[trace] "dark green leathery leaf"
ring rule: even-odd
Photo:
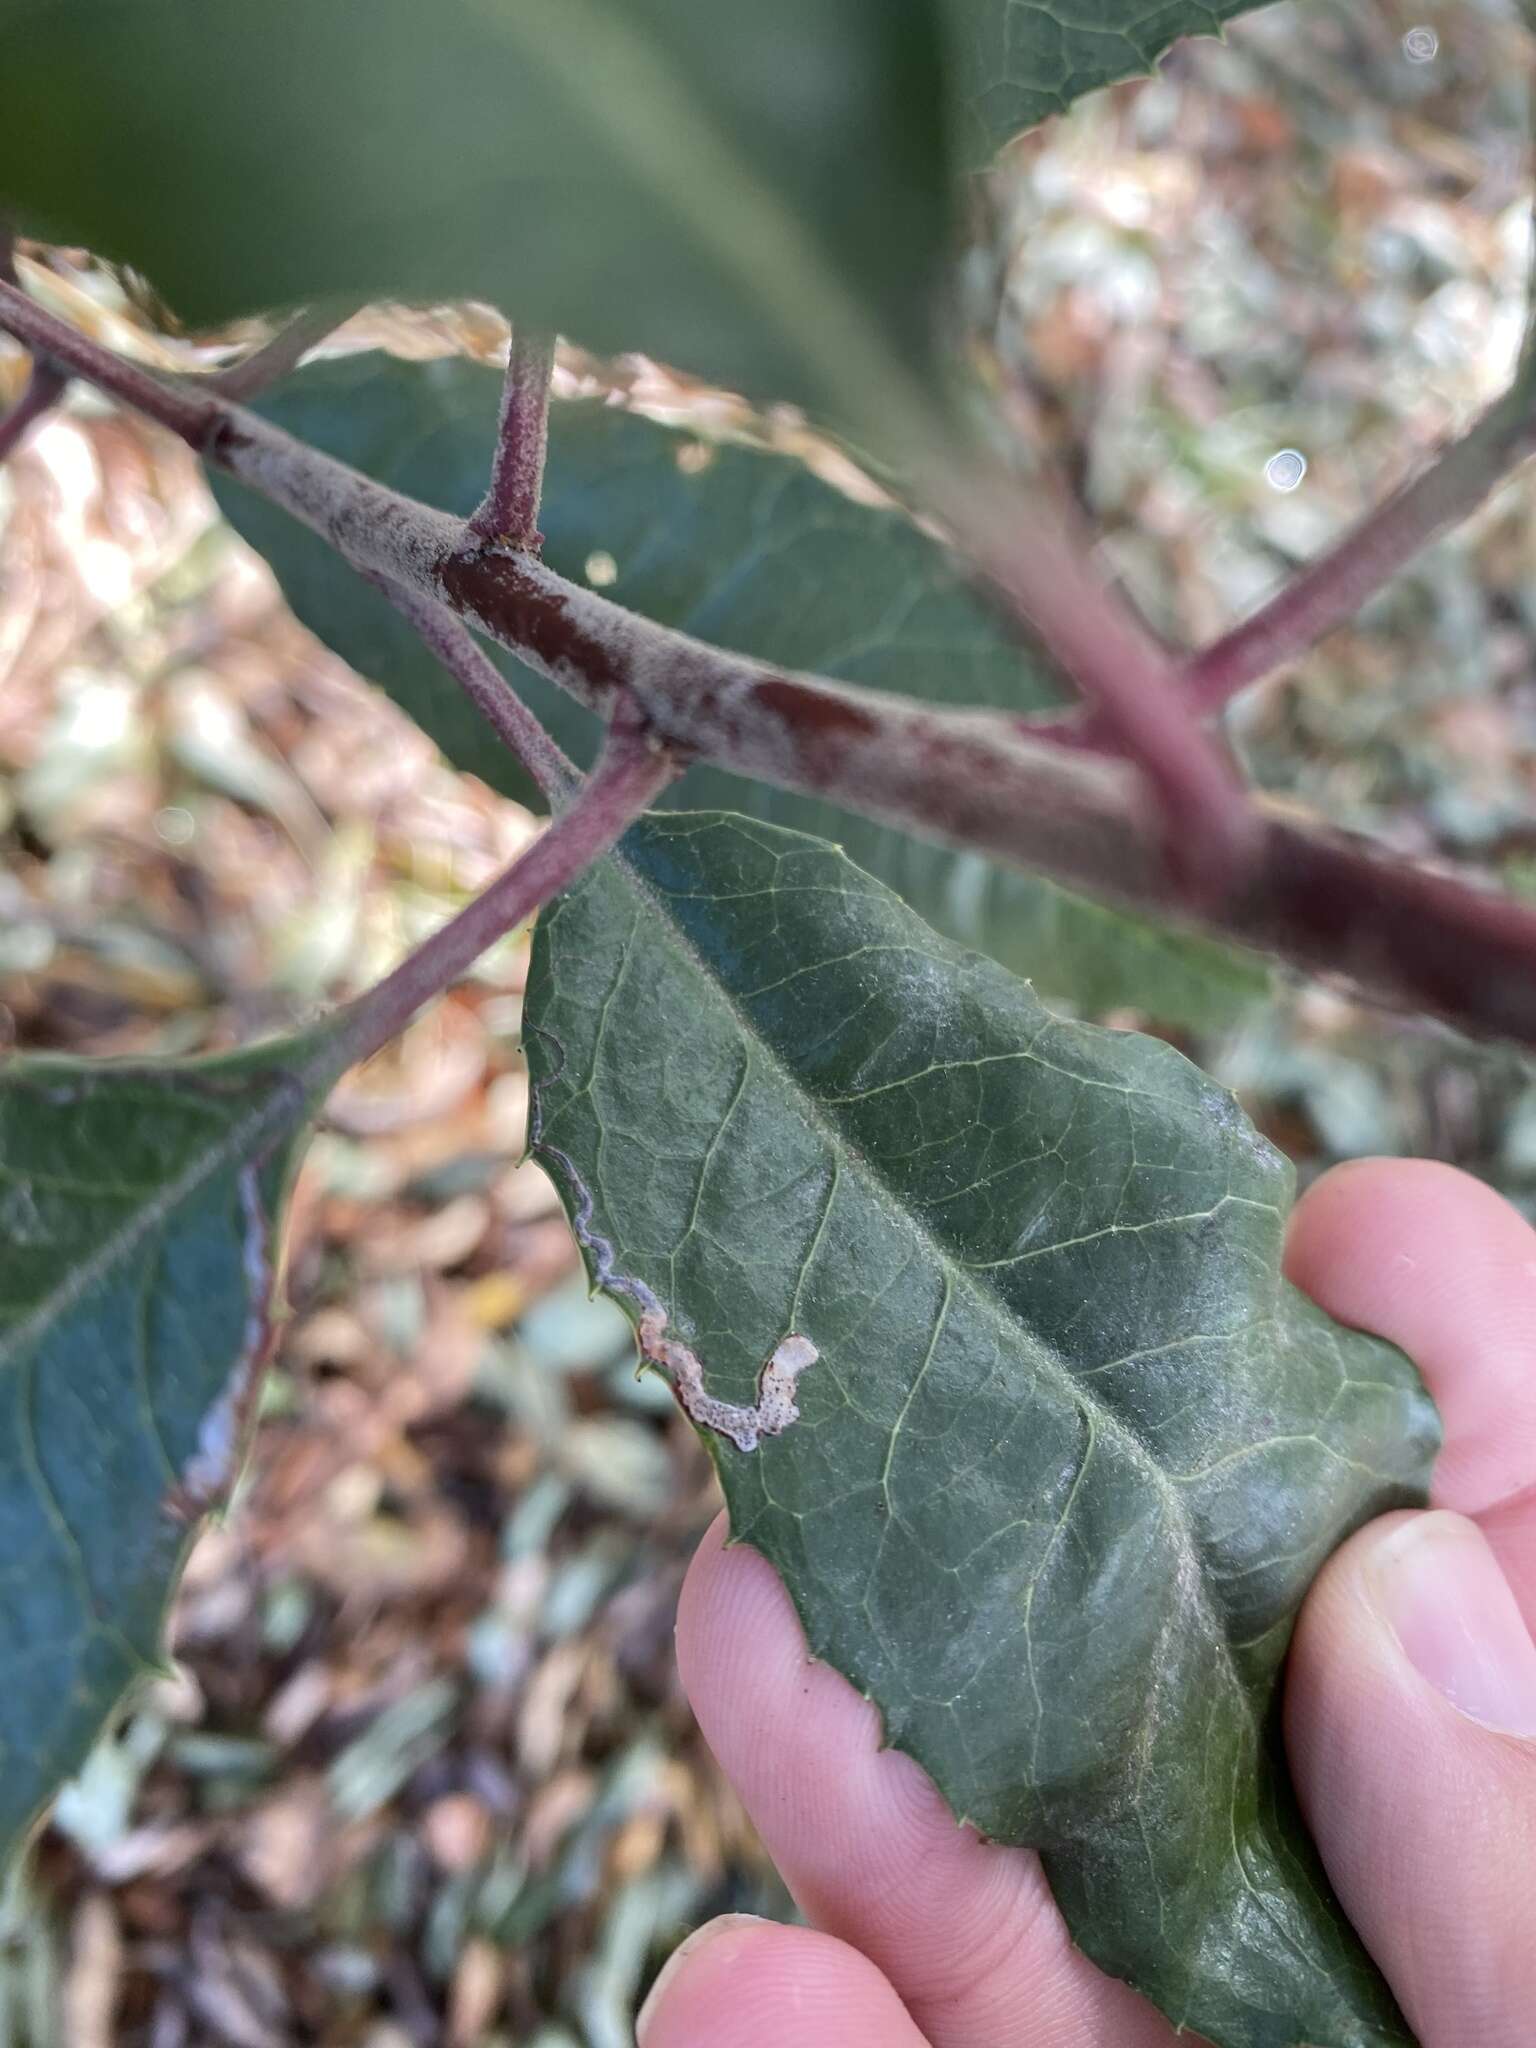
[[[234,1480],[265,1346],[279,1214],[314,1092],[293,1042],[219,1060],[130,1064],[22,1056],[0,1063],[0,1670],[0,1866],[12,1856],[61,1780],[78,1768],[97,1732],[138,1677],[162,1666],[162,1624],[195,1523]]]
[[[1291,1170],[1228,1096],[1161,1041],[1058,1021],[997,964],[953,948],[831,846],[752,821],[699,815],[649,819],[542,920],[526,1006],[538,1153],[561,1187],[594,1277],[630,1308],[654,1359],[698,1361],[697,1391],[744,1413],[704,1418],[737,1534],[782,1571],[815,1649],[880,1705],[888,1739],[925,1765],[955,1810],[995,1839],[1038,1845],[1074,1935],[1089,1955],[1223,2048],[1384,2048],[1408,2039],[1389,1993],[1343,1918],[1296,1816],[1273,1721],[1280,1665],[1299,1600],[1322,1558],[1370,1515],[1422,1498],[1438,1428],[1417,1374],[1393,1347],[1336,1325],[1279,1275]],[[764,1365],[791,1334],[813,1349],[766,1428],[752,1426]]]

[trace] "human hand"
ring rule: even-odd
[[[1325,1565],[1304,1606],[1288,1667],[1285,1721],[1290,1760],[1305,1812],[1339,1895],[1426,2048],[1529,2048],[1536,2039],[1536,1300],[1536,1231],[1481,1184],[1437,1164],[1371,1160],[1334,1170],[1297,1207],[1286,1256],[1289,1275],[1341,1320],[1393,1339],[1416,1360],[1442,1412],[1446,1436],[1432,1484],[1434,1512],[1390,1514],[1358,1533]],[[770,1565],[746,1547],[725,1551],[723,1517],[699,1548],[681,1598],[677,1644],[684,1682],[706,1736],[812,1926],[804,1929],[730,1917],[697,1932],[662,1973],[636,2024],[642,2048],[1168,2048],[1179,2038],[1152,2006],[1074,1950],[1033,1853],[988,1845],[956,1825],[927,1776],[906,1756],[879,1750],[879,1716],[838,1673],[811,1661],[787,1595]]]

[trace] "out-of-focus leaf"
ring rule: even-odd
[[[717,1459],[735,1531],[782,1571],[813,1648],[880,1705],[887,1739],[923,1763],[956,1811],[994,1840],[1037,1845],[1075,1938],[1092,1957],[1222,2048],[1401,2048],[1407,2037],[1388,1991],[1343,1917],[1296,1815],[1273,1713],[1282,1658],[1302,1594],[1328,1551],[1371,1515],[1421,1499],[1438,1434],[1433,1409],[1410,1363],[1387,1343],[1342,1329],[1280,1277],[1293,1171],[1226,1094],[1161,1041],[1058,1021],[996,964],[952,948],[833,847],[740,818],[650,818],[540,921],[526,1007],[537,1154],[559,1185],[594,1278],[649,1328]],[[815,1350],[773,1412],[765,1363],[792,1332]]]
[[[984,163],[1001,145],[1100,86],[1153,69],[1169,46],[1183,36],[1219,33],[1224,22],[1263,0],[1096,0],[1084,7],[1064,0],[943,0],[951,24],[962,146],[974,163]]]
[[[947,552],[896,509],[856,502],[788,455],[700,441],[697,436],[603,405],[581,401],[553,407],[542,525],[548,562],[571,579],[600,578],[607,595],[652,618],[784,667],[812,671],[945,704],[1037,709],[1062,701],[1062,687],[973,591]],[[1250,956],[1075,897],[1036,877],[928,843],[821,801],[750,783],[703,764],[690,771],[670,801],[737,809],[834,838],[948,934],[989,951],[1054,994],[1095,1009],[1133,1004],[1167,1022],[1214,1023],[1233,1017],[1265,991],[1265,970]],[[499,398],[495,375],[469,362],[405,364],[380,355],[315,365],[268,396],[261,409],[278,424],[405,493],[466,514],[482,491]],[[217,477],[214,485],[225,515],[272,566],[296,615],[318,636],[392,696],[455,762],[526,802],[534,797],[525,776],[399,615],[312,533],[254,494]],[[562,693],[503,656],[518,689],[578,759],[590,759],[598,726]]]
[[[97,1732],[135,1679],[160,1667],[162,1622],[196,1519],[233,1481],[265,1341],[277,1225],[292,1164],[312,1104],[294,1043],[218,1060],[128,1066],[29,1056],[0,1064],[0,1668],[0,1862],[9,1858],[58,1784],[79,1767]]]
[[[560,1466],[592,1500],[645,1522],[665,1509],[674,1492],[674,1473],[664,1442],[651,1427],[626,1417],[609,1415],[576,1419],[565,1432],[557,1449]]]
[[[474,297],[610,352],[635,347],[773,397],[824,397],[865,345],[910,361],[923,357],[951,213],[941,18],[933,0],[636,0],[263,0],[259,6],[172,0],[0,0],[0,198],[56,241],[78,241],[143,268],[184,317],[201,322],[335,292],[416,298]]]
[[[432,1679],[384,1709],[359,1736],[334,1758],[328,1773],[331,1800],[337,1812],[348,1820],[362,1819],[386,1803],[419,1767],[437,1753],[446,1741],[458,1699],[457,1688],[446,1678]]]
[[[604,1297],[591,1294],[578,1275],[545,1295],[519,1319],[518,1335],[542,1369],[572,1373],[597,1371],[630,1354],[630,1333],[627,1322]]]

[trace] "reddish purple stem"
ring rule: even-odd
[[[554,360],[553,338],[514,328],[504,384],[496,450],[487,494],[468,522],[472,531],[488,540],[519,549],[537,549],[543,539],[537,526],[547,445],[549,392]]]
[[[1304,568],[1252,616],[1190,659],[1185,672],[1189,700],[1200,713],[1213,713],[1244,688],[1307,652],[1331,631],[1344,624],[1430,542],[1474,512],[1514,468],[1536,451],[1536,423],[1529,400],[1517,392],[1490,409],[1467,433],[1445,447],[1423,471],[1368,514],[1334,546]]]
[[[123,362],[0,282],[0,330],[156,419],[329,540],[351,564],[459,617],[602,714],[643,717],[674,755],[697,754],[739,774],[820,796],[914,832],[1041,869],[1072,885],[1156,910],[1190,915],[1228,937],[1270,949],[1315,972],[1345,974],[1373,996],[1430,1011],[1470,1028],[1536,1044],[1536,912],[1469,881],[1438,873],[1312,823],[1280,818],[1259,800],[1244,804],[1249,845],[1221,889],[1192,901],[1168,847],[1168,796],[1151,805],[1146,784],[1127,764],[1032,742],[1012,715],[952,710],[770,668],[656,624],[554,574],[532,553],[488,546],[452,517],[391,491],[215,396],[192,397]],[[357,1030],[365,1052],[491,941],[604,848],[654,789],[635,758],[615,757],[603,784],[611,809],[594,816],[583,795],[540,842],[547,866],[493,886],[494,908],[470,907],[431,954]],[[1039,589],[1037,571],[1017,594]]]
[[[1170,868],[1184,896],[1197,905],[1230,894],[1239,882],[1255,843],[1254,819],[1247,795],[1221,740],[1208,733],[1186,699],[1179,670],[1127,603],[1062,531],[1062,517],[1047,501],[1023,500],[1013,482],[942,473],[934,479],[939,511],[960,544],[1016,616],[1030,625],[1084,696],[1092,726],[1144,773],[1163,811]]]
[[[426,1003],[458,981],[490,946],[517,928],[609,851],[678,771],[675,762],[629,710],[616,717],[601,759],[570,805],[497,880],[416,949],[395,970],[348,1006],[326,1056],[337,1074],[372,1055],[393,1039]]]
[[[577,769],[533,715],[463,622],[443,605],[372,573],[368,577],[413,627],[527,771],[553,807],[565,801],[580,781]]]

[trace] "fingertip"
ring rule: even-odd
[[[766,1925],[762,1916],[742,1913],[721,1915],[697,1928],[685,1937],[668,1957],[652,1984],[636,2015],[635,2028],[637,2048],[644,2048],[664,2007],[673,2002],[679,1988],[678,1981],[686,1972],[695,1973],[701,1983],[708,1984],[711,1966],[700,1960],[705,1949],[727,1941],[726,1955],[732,1954],[728,1939],[741,1930]],[[734,1952],[739,1954],[744,1941],[737,1941]]]
[[[1024,2048],[1081,2048],[1109,2038],[1124,2048],[1166,2038],[1161,2021],[1125,1986],[1102,1976],[1071,1944],[1034,1855],[985,1843],[957,1821],[927,1774],[907,1755],[884,1747],[880,1712],[831,1667],[812,1658],[789,1596],[771,1564],[744,1544],[727,1546],[723,1518],[702,1542],[684,1584],[678,1618],[678,1665],[701,1729],[799,1904],[812,1923],[866,1955],[905,2003],[920,2033],[947,2040],[1006,2040]]]
[[[1483,1248],[1481,1264],[1510,1281],[1536,1283],[1536,1232],[1505,1198],[1470,1173],[1436,1160],[1375,1157],[1346,1161],[1329,1169],[1298,1199],[1288,1227],[1284,1261],[1288,1277],[1345,1321],[1349,1309],[1375,1318],[1412,1317],[1424,1280],[1442,1275],[1451,1252]]]
[[[1438,1161],[1367,1159],[1333,1168],[1308,1191],[1293,1213],[1286,1251],[1287,1276],[1339,1320],[1394,1341],[1415,1360],[1442,1415],[1446,1442],[1433,1474],[1435,1503],[1470,1515],[1497,1506],[1536,1482],[1536,1231],[1507,1201],[1475,1178]]]
[[[747,1544],[730,1542],[727,1517],[719,1516],[697,1548],[679,1598],[676,1638],[679,1667],[685,1690],[706,1737],[729,1774],[745,1792],[738,1758],[794,1773],[796,1750],[803,1746],[823,1755],[829,1746],[879,1749],[880,1716],[840,1675],[812,1658],[792,1602],[776,1569]],[[754,1789],[762,1772],[747,1772]]]
[[[1388,1515],[1359,1533],[1334,1580],[1349,1587],[1357,1613],[1330,1616],[1327,1592],[1307,1618],[1307,1629],[1326,1631],[1343,1620],[1351,1633],[1332,1645],[1333,1654],[1358,1662],[1371,1656],[1409,1695],[1396,1668],[1403,1664],[1476,1727],[1536,1741],[1536,1647],[1495,1553],[1475,1520],[1443,1510]],[[1362,1622],[1382,1640],[1370,1651],[1362,1638]]]
[[[1434,1511],[1388,1515],[1355,1535],[1323,1568],[1303,1608],[1291,1654],[1284,1705],[1287,1748],[1304,1813],[1341,1899],[1425,2042],[1523,2040],[1500,2027],[1536,2008],[1536,1962],[1524,1929],[1529,1872],[1536,1857],[1536,1738],[1536,1699],[1536,1651],[1496,1558],[1475,1522]]]
[[[1442,1230],[1485,1225],[1495,1211],[1517,1224],[1521,1221],[1501,1198],[1474,1177],[1441,1161],[1369,1157],[1340,1162],[1321,1175],[1297,1201],[1288,1226],[1284,1263],[1290,1279],[1337,1314],[1332,1302],[1376,1304],[1384,1290],[1372,1284],[1383,1258],[1401,1275],[1419,1269],[1418,1251],[1426,1224]]]
[[[841,2048],[923,2048],[921,2036],[887,1979],[858,1951],[829,1935],[740,1915],[723,1917],[694,1933],[667,1961],[635,2021],[638,2048],[821,2048],[833,2041]]]
[[[697,1715],[701,1713],[700,1703],[730,1681],[730,1674],[718,1668],[732,1641],[731,1618],[742,1608],[758,1609],[768,1627],[776,1632],[783,1626],[773,1585],[761,1573],[776,1581],[777,1577],[757,1553],[730,1542],[728,1516],[722,1512],[713,1520],[690,1561],[679,1596],[676,1626],[677,1657],[684,1688]]]
[[[1501,1219],[1518,1226],[1523,1221],[1504,1199],[1475,1176],[1442,1161],[1372,1155],[1345,1161],[1328,1168],[1299,1198],[1291,1216],[1286,1252],[1287,1266],[1297,1263],[1324,1275],[1341,1263],[1347,1265],[1350,1246],[1375,1223],[1387,1237],[1409,1231],[1426,1211],[1435,1219]],[[1342,1227],[1347,1243],[1341,1244],[1336,1234]]]
[[[778,1634],[787,1631],[800,1636],[798,1621],[778,1573],[758,1551],[732,1538],[726,1512],[718,1513],[696,1548],[686,1573],[679,1601],[677,1628],[680,1655],[695,1657],[712,1646],[722,1612],[743,1606],[752,1610]]]

